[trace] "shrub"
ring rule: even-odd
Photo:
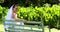
[[[50,6],[43,6],[43,7],[38,7],[38,6],[35,6],[35,8],[32,7],[31,5],[30,7],[21,7],[19,6],[19,11],[17,13],[18,14],[18,17],[22,19],[25,19],[29,21],[40,21],[41,20],[41,17],[43,19],[45,25],[49,25],[50,27],[57,27],[58,21],[60,21],[60,5],[53,5],[51,8]],[[0,12],[1,14],[3,14],[4,17],[6,17],[6,15],[8,11],[8,8],[2,7],[2,9],[0,9],[0,11],[3,11],[3,13]],[[1,8],[1,5],[0,8]],[[60,22],[59,23],[60,23]],[[50,25],[49,24],[50,24]]]

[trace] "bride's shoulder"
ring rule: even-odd
[[[15,12],[14,15],[17,15]]]
[[[12,13],[15,14],[17,13]]]

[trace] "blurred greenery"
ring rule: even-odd
[[[5,7],[7,6],[7,7],[10,7],[11,5],[15,3],[18,3],[20,6],[29,7],[29,6],[32,6],[35,7],[35,6],[41,6],[44,5],[45,3],[48,3],[51,4],[51,7],[53,4],[57,4],[60,3],[60,0],[4,0],[4,3],[0,3],[0,5],[1,5]],[[0,0],[1,1],[1,0]],[[2,1],[3,1],[3,0]]]
[[[25,19],[29,21],[40,21],[42,17],[42,21],[43,20],[45,25],[48,25],[51,27],[58,27],[58,22],[60,26],[60,4],[56,5],[58,4],[54,4],[51,8],[51,5],[46,3],[46,4],[43,5],[43,7],[37,7],[39,6],[31,7],[33,6],[26,7],[22,6],[24,7],[20,6],[18,7],[19,9],[18,13],[17,11],[18,18],[23,19]],[[2,18],[2,15],[5,19],[8,11],[8,7],[4,7],[0,6],[0,18]],[[50,24],[51,25],[49,25],[49,24]]]

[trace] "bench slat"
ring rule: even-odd
[[[11,28],[7,30],[14,31],[18,31],[22,30],[27,31],[43,31],[41,30],[37,30],[25,29],[15,29]]]

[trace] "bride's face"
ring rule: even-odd
[[[18,6],[16,6],[13,8],[13,12],[16,13],[18,10]]]

